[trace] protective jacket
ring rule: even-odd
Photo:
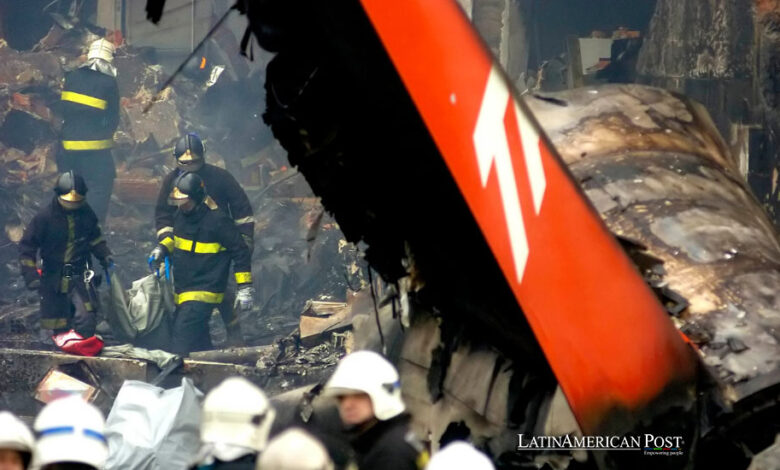
[[[358,470],[423,470],[428,460],[428,452],[409,427],[410,416],[406,413],[384,421],[379,421],[370,428],[353,437],[351,443],[356,455]]]
[[[36,262],[38,251],[43,262],[43,274],[60,273],[64,266],[69,264],[74,266],[83,267],[91,252],[101,261],[111,254],[103,237],[95,214],[87,204],[76,210],[67,211],[60,206],[55,196],[50,205],[37,214],[26,228],[19,247],[22,272],[26,279],[30,276],[37,277]]]
[[[177,304],[193,301],[217,304],[222,302],[228,278],[231,260],[234,264],[236,282],[240,285],[252,282],[251,273],[251,258],[249,250],[233,220],[215,205],[202,203],[189,213],[177,211],[174,217],[172,238],[166,238],[160,243],[172,253],[172,261],[174,272],[174,286]]]
[[[51,204],[38,213],[26,228],[19,246],[21,270],[27,284],[40,277],[35,266],[38,253],[43,263],[40,291],[41,299],[41,328],[59,330],[67,329],[69,324],[85,337],[93,335],[95,321],[94,314],[96,297],[92,286],[87,286],[81,278],[91,254],[103,261],[111,254],[103,237],[95,214],[88,204],[74,210],[66,210],[61,207],[55,196]],[[75,303],[75,317],[72,307]]]
[[[249,200],[246,194],[234,177],[228,171],[209,164],[204,164],[202,168],[196,172],[203,180],[208,194],[218,207],[225,212],[238,228],[241,234],[248,238],[250,245],[253,239],[254,229],[253,211]],[[159,194],[155,211],[155,219],[158,241],[161,242],[172,237],[174,216],[176,212],[176,207],[168,203],[168,198],[173,188],[174,182],[181,172],[178,168],[167,175],[163,181],[161,190]]]
[[[108,149],[113,147],[113,135],[119,123],[119,93],[116,78],[88,68],[82,67],[67,73],[65,77],[65,82],[61,97],[63,109],[62,145],[65,151],[83,151]]]

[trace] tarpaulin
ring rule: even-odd
[[[139,347],[135,347],[131,344],[121,344],[123,345],[110,346],[104,347],[101,353],[101,357],[124,358],[141,360],[154,363],[158,368],[163,369],[179,358],[177,355],[161,350],[151,350]]]
[[[125,381],[119,392],[107,419],[106,432],[109,448],[109,457],[105,469],[163,470],[186,469],[199,449],[199,431],[201,419],[201,409],[199,400],[204,396],[186,377],[181,386],[170,390],[166,390],[140,381]]]
[[[106,314],[113,333],[119,341],[126,342],[152,349],[162,349],[168,344],[169,334],[169,326],[168,322],[175,309],[172,282],[165,279],[159,279],[151,274],[133,282],[131,288],[126,292],[121,278],[116,271],[111,273],[110,288],[110,300],[106,308]]]

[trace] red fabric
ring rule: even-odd
[[[103,340],[96,336],[91,337],[86,339],[72,329],[68,332],[52,336],[52,338],[56,345],[65,353],[84,356],[95,356],[100,353],[104,345]]]

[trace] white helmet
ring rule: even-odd
[[[471,445],[465,442],[459,441],[455,441],[442,448],[439,452],[433,455],[425,470],[449,470],[459,468],[467,468],[470,470],[494,470],[494,466],[490,459],[485,455],[477,450]]]
[[[108,448],[106,439],[104,435],[105,421],[101,412],[94,406],[83,401],[81,397],[77,395],[55,400],[44,407],[35,420],[34,427],[38,437],[34,452],[33,464],[36,468],[55,463],[73,462],[89,465],[97,469],[104,468],[108,455]]]
[[[99,39],[91,43],[88,51],[87,58],[89,60],[98,58],[106,61],[110,63],[113,61],[115,51],[115,47],[113,43],[105,39]]]
[[[393,365],[382,356],[372,351],[356,351],[344,357],[339,363],[334,373],[325,386],[325,393],[330,396],[347,395],[358,393],[365,393],[370,397],[373,407],[374,415],[378,420],[385,421],[397,416],[406,410],[402,400],[399,374]]]
[[[13,450],[31,455],[34,447],[34,439],[32,433],[25,424],[13,414],[7,411],[2,411],[0,414],[0,449]]]
[[[275,413],[263,391],[243,377],[229,377],[208,393],[203,404],[203,420],[201,428],[201,441],[212,448],[211,455],[223,461],[232,461],[242,456],[261,451],[265,448]]]
[[[268,446],[261,455],[257,463],[256,469],[269,470],[334,470],[334,465],[324,446],[310,434],[302,429],[292,428],[283,432],[269,442]]]

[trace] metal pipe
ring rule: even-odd
[[[195,12],[196,14],[195,7],[195,0],[191,0],[191,53],[194,51],[195,47],[195,21],[196,17]]]

